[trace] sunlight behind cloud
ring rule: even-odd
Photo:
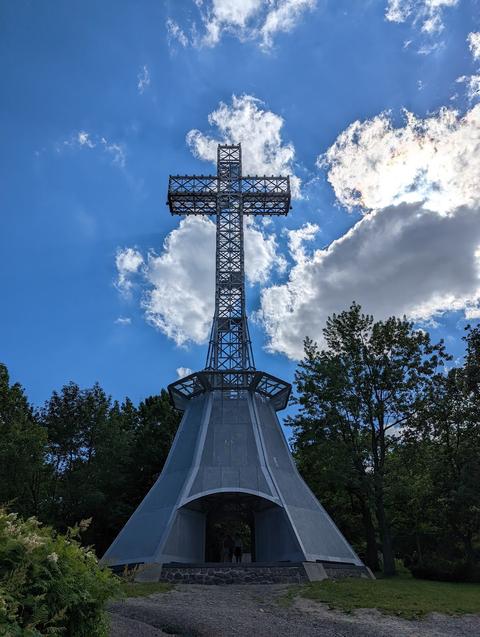
[[[306,252],[305,241],[311,241],[317,228],[305,226],[289,233],[289,247],[294,264],[285,283],[268,287],[261,292],[261,309],[256,315],[263,323],[269,337],[268,350],[285,354],[291,358],[301,358],[306,334],[322,343],[322,330],[328,316],[347,307],[354,299],[378,319],[405,314],[416,321],[429,321],[447,311],[464,311],[466,317],[476,316],[480,301],[480,104],[461,116],[457,111],[445,109],[423,120],[407,112],[404,126],[395,129],[389,116],[384,113],[362,123],[356,121],[340,134],[332,146],[318,158],[318,166],[325,170],[339,202],[348,209],[360,208],[365,216],[326,249]]]
[[[478,201],[480,193],[480,104],[461,117],[458,111],[442,108],[438,114],[424,119],[417,118],[411,113],[405,112],[405,125],[395,129],[388,114],[384,113],[363,122],[356,121],[337,137],[335,143],[316,161],[319,167],[328,169],[328,179],[340,203],[350,210],[358,206],[366,210],[381,208],[400,203],[425,202],[425,207],[442,214],[448,214],[461,205],[471,205]]]

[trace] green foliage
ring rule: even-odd
[[[480,586],[475,584],[453,584],[441,582],[430,582],[401,577],[374,580],[356,579],[352,578],[340,581],[332,581],[314,582],[291,591],[290,596],[298,595],[320,602],[326,603],[329,607],[349,612],[361,608],[376,608],[385,613],[411,619],[421,618],[429,613],[437,612],[451,615],[473,613],[480,613]]]
[[[92,523],[81,538],[85,543],[94,546],[98,556],[102,555],[161,472],[181,418],[171,405],[166,391],[142,401],[137,408],[128,398],[121,404],[111,399],[98,384],[84,390],[72,382],[54,392],[41,410],[33,411],[19,383],[10,385],[7,368],[0,363],[0,503],[26,517],[33,515],[63,533],[83,519],[92,518]]]
[[[23,521],[14,513],[9,513],[0,508],[0,635],[7,637],[39,637],[45,635],[65,635],[69,637],[103,637],[107,635],[107,625],[103,608],[105,603],[111,596],[120,593],[118,578],[114,577],[108,569],[99,567],[93,550],[81,547],[76,537],[79,529],[71,529],[66,536],[57,534],[48,527],[43,526],[33,517]]]
[[[415,576],[454,581],[480,581],[480,456],[480,394],[476,378],[480,357],[478,330],[467,328],[466,340],[467,346],[464,365],[451,370],[437,382],[420,421],[407,424],[403,432],[402,440],[396,452],[397,465],[391,491],[393,509],[404,514],[398,515],[403,541],[415,534],[415,548],[408,564]]]
[[[159,396],[149,397],[140,403],[136,412],[136,424],[133,438],[131,455],[132,461],[128,467],[128,480],[129,500],[135,508],[151,487],[160,474],[167,457],[178,427],[180,419],[179,414],[172,406],[167,392],[163,389]]]
[[[85,534],[85,541],[95,546],[98,555],[102,555],[157,478],[162,469],[179,423],[179,415],[170,404],[167,392],[163,391],[160,396],[147,398],[136,408],[128,398],[121,404],[112,401],[97,384],[91,388],[82,390],[74,382],[62,387],[61,393],[54,392],[37,417],[48,434],[49,453],[47,459],[51,475],[43,510],[43,519],[62,531],[85,518],[92,518],[92,525]]]
[[[343,505],[364,527],[366,560],[375,569],[376,551],[373,522],[375,516],[383,557],[384,572],[390,575],[395,572],[390,516],[387,505],[389,484],[390,458],[396,443],[399,428],[418,419],[424,408],[433,386],[440,377],[439,368],[448,357],[442,343],[432,344],[427,333],[413,329],[413,324],[405,319],[392,318],[375,322],[372,316],[363,314],[359,305],[354,302],[348,310],[328,318],[324,332],[326,349],[322,350],[308,338],[305,342],[305,358],[300,364],[295,376],[300,412],[289,422],[294,428],[294,445],[296,456],[307,480],[309,467],[316,461],[323,483],[339,481],[351,498],[351,506],[346,501]],[[350,521],[345,510],[340,516],[347,525]]]
[[[414,563],[410,567],[411,572],[414,577],[421,579],[451,582],[463,582],[468,581],[480,583],[480,566],[467,561],[465,557],[459,556],[457,551],[457,557],[451,558],[446,557],[441,553],[452,554],[451,550],[440,552],[437,546],[435,551],[430,550],[426,555],[422,557],[422,561]]]
[[[378,567],[377,546],[382,547],[384,571],[392,573],[395,555],[401,557],[416,576],[446,580],[480,581],[480,383],[480,327],[467,328],[465,363],[445,373],[445,361],[449,360],[442,343],[432,344],[427,333],[415,330],[409,321],[394,318],[378,322],[361,313],[360,307],[354,303],[349,310],[329,318],[324,332],[326,349],[320,350],[316,344],[306,339],[305,356],[296,373],[299,413],[288,422],[294,427],[294,452],[300,471],[365,560],[374,570]]]
[[[27,515],[38,514],[43,495],[43,488],[48,471],[44,461],[46,450],[46,433],[36,422],[31,408],[20,385],[16,384],[10,385],[8,371],[4,365],[0,363],[0,503],[9,503],[20,513]]]
[[[143,583],[127,582],[122,581],[121,586],[122,594],[126,597],[143,597],[159,593],[164,593],[173,589],[173,585],[168,583],[156,582],[147,582]]]
[[[466,349],[464,363],[445,372],[445,361],[449,360],[442,343],[433,345],[427,332],[415,330],[409,320],[394,318],[377,322],[354,303],[348,310],[327,319],[324,350],[306,338],[305,355],[296,372],[298,414],[286,422],[293,427],[294,454],[301,473],[363,559],[374,570],[380,569],[380,551],[385,572],[393,572],[396,556],[418,577],[478,581],[480,574],[480,356],[480,326],[467,328],[465,340]],[[53,394],[40,411],[33,411],[20,384],[10,384],[6,367],[0,364],[0,503],[26,517],[33,515],[63,533],[87,517],[93,521],[81,538],[101,556],[160,474],[181,418],[171,406],[166,390],[135,405],[127,398],[123,403],[113,402],[98,384],[86,390],[71,382]]]

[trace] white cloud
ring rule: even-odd
[[[466,92],[469,102],[472,102],[478,98],[480,98],[480,75],[471,75],[467,76],[465,75],[457,78],[456,82],[460,83],[464,83],[466,87]]]
[[[247,220],[245,226],[245,241],[244,245],[245,253],[245,268],[247,281],[253,284],[257,283],[261,284],[265,284],[270,277],[273,269],[278,273],[285,272],[287,265],[287,261],[282,255],[278,254],[278,247],[275,234],[266,234],[265,227],[261,228],[252,220]]]
[[[75,150],[82,149],[88,149],[92,150],[100,148],[112,157],[112,163],[117,165],[121,168],[125,168],[126,162],[126,150],[123,144],[112,142],[101,136],[93,135],[86,131],[82,130],[74,134],[60,145],[56,145],[56,151],[60,153],[66,148]]]
[[[445,42],[441,41],[435,41],[431,42],[421,45],[416,52],[420,55],[426,56],[436,51],[439,51],[445,48]]]
[[[231,105],[220,102],[219,107],[208,116],[209,125],[217,129],[213,137],[193,128],[187,135],[187,142],[194,154],[201,159],[216,162],[217,143],[242,143],[242,168],[244,174],[273,175],[290,175],[292,194],[295,198],[300,196],[300,178],[294,175],[294,166],[295,150],[293,144],[283,142],[281,132],[284,122],[283,118],[271,111],[266,110],[262,102],[251,95],[244,95],[240,97],[233,95]]]
[[[147,321],[180,345],[190,342],[200,344],[207,340],[214,311],[215,245],[216,225],[208,218],[186,217],[165,239],[162,252],[158,254],[151,252],[145,261],[137,250],[129,248],[118,251],[116,260],[118,275],[116,285],[122,293],[128,295],[133,287],[132,280],[140,270],[145,291],[142,303]],[[262,108],[261,102],[250,96],[234,97],[230,107],[222,103],[209,117],[210,124],[216,127],[220,138],[216,139],[195,130],[188,132],[187,141],[195,155],[206,160],[216,161],[217,145],[219,141],[244,144],[243,168],[244,174],[293,174],[294,147],[290,144],[284,144],[281,137],[282,118]],[[249,217],[245,222],[245,274],[249,284],[266,284],[273,270],[283,274],[287,264],[286,259],[279,254],[276,235],[268,232],[268,225]],[[294,174],[292,184],[298,194],[300,181]]]
[[[179,379],[183,378],[193,373],[191,369],[187,367],[180,367],[176,369],[176,372]]]
[[[170,233],[165,240],[162,253],[158,255],[151,253],[148,258],[145,273],[146,282],[148,287],[143,303],[147,321],[181,346],[190,340],[196,344],[206,342],[214,310],[215,227],[210,220],[198,217],[191,217],[182,220],[177,228]]]
[[[202,39],[201,43],[208,46],[212,46],[218,43],[224,31],[235,34],[242,39],[248,36],[247,25],[252,17],[259,12],[266,3],[262,0],[213,0],[203,15],[203,20],[205,28],[205,34]]]
[[[300,19],[303,12],[314,8],[316,4],[316,0],[284,0],[283,2],[279,2],[267,13],[264,24],[260,29],[263,47],[271,47],[273,44],[273,37],[278,32],[289,32],[294,28]]]
[[[425,207],[443,214],[448,214],[460,205],[471,205],[478,200],[480,185],[480,104],[461,117],[457,111],[444,108],[436,115],[422,120],[407,112],[405,125],[395,129],[388,114],[384,113],[364,122],[356,121],[340,134],[334,144],[317,161],[319,166],[328,168],[328,178],[340,203],[350,209],[358,205],[367,210],[383,208],[394,204],[425,201]]]
[[[79,131],[76,137],[77,142],[81,146],[85,146],[89,148],[94,148],[95,144],[91,141],[89,133],[84,131]]]
[[[199,344],[207,341],[214,311],[215,251],[215,224],[207,218],[190,217],[182,220],[178,227],[166,237],[161,255],[150,253],[142,271],[143,279],[146,289],[142,303],[148,322],[180,345],[190,342]],[[277,254],[277,244],[275,235],[267,235],[251,221],[245,225],[245,268],[247,281],[251,283],[265,283],[273,268],[283,272],[286,265],[285,259]],[[123,292],[132,290],[131,275],[137,273],[144,262],[142,257],[136,250],[127,249],[117,252],[118,288]]]
[[[408,113],[404,127],[394,129],[387,115],[382,114],[366,122],[356,122],[340,135],[318,164],[329,169],[328,178],[340,203],[348,207],[362,206],[365,216],[340,238],[324,249],[306,255],[304,243],[315,235],[316,227],[306,227],[289,234],[289,246],[294,263],[286,283],[269,287],[262,292],[259,316],[267,331],[270,349],[294,358],[301,358],[303,338],[307,335],[321,342],[323,327],[328,316],[347,307],[354,299],[378,319],[405,314],[414,320],[429,321],[446,311],[463,310],[467,316],[474,317],[480,304],[480,124],[480,104],[461,117],[456,111],[441,110],[437,115],[421,121]]]
[[[480,97],[480,74],[474,74],[470,75],[464,75],[455,80],[460,83],[464,83],[466,88],[467,99],[472,102]],[[474,61],[480,61],[480,32],[470,32],[467,37],[467,41]]]
[[[480,60],[480,32],[472,32],[468,35],[467,39],[469,46],[471,52],[474,60]]]
[[[122,249],[117,249],[115,260],[117,271],[117,278],[115,285],[120,292],[125,295],[129,294],[133,285],[131,280],[133,275],[139,272],[140,268],[144,263],[143,257],[138,250],[131,248],[126,248]]]
[[[298,23],[305,12],[312,9],[317,5],[315,0],[194,0],[199,13],[201,27],[194,21],[191,28],[191,37],[189,38],[179,24],[170,18],[166,22],[169,40],[177,40],[183,47],[190,43],[198,47],[207,46],[211,47],[217,45],[225,34],[236,37],[242,41],[251,40],[258,40],[262,48],[269,49],[273,44],[274,36],[280,32],[290,32]]]
[[[411,3],[404,0],[388,0],[385,17],[389,21],[396,22],[400,23],[406,21],[411,12]]]
[[[465,310],[465,318],[468,320],[473,320],[480,319],[480,305],[474,306],[473,304],[472,306],[468,306]]]
[[[437,14],[427,18],[423,23],[421,29],[425,33],[431,35],[436,33],[440,33],[444,29],[444,25],[439,15]]]
[[[171,43],[174,41],[176,41],[184,47],[186,47],[189,43],[188,37],[186,35],[179,25],[173,20],[169,18],[166,22],[166,26],[168,37],[169,42]]]
[[[385,15],[387,21],[402,23],[411,20],[415,25],[420,24],[423,32],[429,35],[432,35],[440,32],[445,28],[442,19],[444,8],[453,7],[457,5],[460,0],[388,0]]]
[[[105,152],[106,152],[112,155],[112,163],[124,168],[126,164],[126,156],[124,146],[119,144],[108,142],[103,136],[100,141],[104,148]]]
[[[454,215],[444,217],[417,204],[406,204],[373,212],[364,217],[347,233],[324,250],[316,250],[311,257],[299,259],[292,269],[285,284],[268,288],[262,292],[260,317],[267,331],[270,351],[282,352],[294,359],[301,358],[303,353],[303,339],[307,335],[322,343],[322,331],[328,316],[348,307],[354,299],[378,319],[405,314],[415,320],[427,320],[445,311],[474,307],[480,300],[480,209],[463,207],[456,210]]]
[[[320,229],[318,225],[310,223],[308,223],[296,230],[291,230],[287,232],[288,238],[288,245],[290,253],[297,263],[304,262],[306,258],[305,248],[304,243],[307,241],[313,241]]]
[[[137,88],[140,94],[143,94],[145,90],[150,84],[150,74],[147,66],[144,64],[137,76]]]
[[[124,326],[132,324],[130,323],[132,322],[130,317],[119,317],[115,320],[115,324],[121,325]]]

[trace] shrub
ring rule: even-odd
[[[414,577],[421,579],[445,581],[450,582],[480,582],[480,565],[470,564],[466,561],[461,559],[450,559],[440,556],[429,556],[420,564],[414,564],[408,567]]]
[[[79,527],[69,530],[66,535],[56,534],[51,528],[43,526],[33,517],[24,521],[14,513],[8,513],[0,507],[0,635],[11,637],[38,637],[46,635],[64,635],[68,637],[105,637],[108,629],[104,608],[105,601],[119,592],[119,581],[107,568],[100,568],[93,551],[80,545],[78,541]]]

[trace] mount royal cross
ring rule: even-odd
[[[105,554],[103,561],[117,568],[141,564],[153,569],[147,577],[198,583],[211,562],[219,562],[224,539],[219,534],[219,523],[231,533],[241,524],[249,538],[251,562],[259,562],[261,578],[262,566],[276,564],[287,578],[285,566],[304,570],[294,578],[323,579],[329,573],[366,574],[362,563],[298,473],[276,413],[286,407],[291,389],[290,383],[255,368],[248,331],[245,304],[243,215],[286,215],[291,207],[289,177],[242,177],[240,145],[219,145],[217,176],[170,176],[168,202],[172,214],[217,215],[215,311],[206,367],[168,385],[173,404],[183,415],[165,464],[159,477]]]
[[[255,368],[248,328],[245,305],[244,258],[244,232],[243,215],[286,215],[290,208],[290,189],[289,176],[242,176],[241,145],[219,145],[217,152],[217,176],[169,176],[168,204],[173,215],[216,215],[216,269],[215,310],[207,358],[206,370],[229,372],[249,371]],[[236,375],[228,374],[230,381],[234,381]]]

